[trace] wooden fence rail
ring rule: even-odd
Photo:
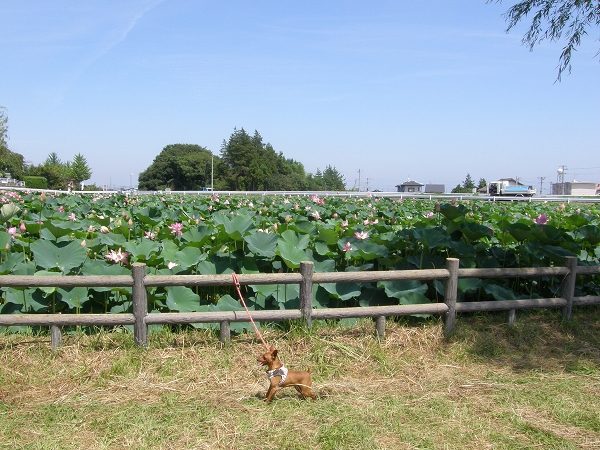
[[[459,268],[459,259],[448,258],[444,269],[314,273],[313,262],[301,262],[299,273],[251,274],[241,274],[237,276],[241,285],[278,284],[300,284],[300,308],[289,310],[266,310],[252,311],[252,318],[258,322],[268,322],[290,320],[301,320],[309,328],[313,320],[372,317],[376,319],[376,331],[381,337],[385,332],[385,317],[421,314],[441,314],[444,318],[445,333],[452,333],[457,313],[481,311],[509,311],[509,323],[514,323],[516,310],[535,308],[562,308],[566,318],[570,320],[573,306],[600,304],[600,296],[574,297],[577,275],[600,275],[600,266],[577,266],[577,258],[567,256],[565,266],[541,268]],[[133,263],[131,276],[24,276],[8,275],[0,276],[0,287],[127,287],[132,289],[132,313],[106,314],[20,314],[0,315],[0,326],[50,326],[52,347],[60,346],[62,338],[61,326],[105,326],[134,325],[134,344],[145,347],[148,342],[148,325],[162,324],[219,323],[221,328],[220,339],[226,342],[230,337],[230,323],[235,322],[249,322],[245,311],[170,313],[148,314],[147,288],[171,286],[233,286],[232,275],[147,275],[145,264]],[[444,280],[444,302],[420,304],[366,307],[312,309],[313,285],[324,283],[360,283],[399,280]],[[458,279],[463,278],[493,278],[538,277],[561,276],[561,296],[556,298],[469,302],[458,302]]]

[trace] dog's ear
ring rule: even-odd
[[[273,352],[277,350],[275,348],[274,345],[271,345],[270,348],[270,352]]]
[[[275,359],[276,356],[277,358],[278,350],[273,347],[272,348],[272,355]]]

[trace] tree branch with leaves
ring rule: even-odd
[[[564,72],[571,73],[571,61],[572,53],[579,47],[582,37],[588,34],[588,28],[595,26],[600,26],[600,0],[523,0],[510,7],[505,15],[508,24],[507,33],[527,17],[532,16],[531,23],[521,42],[532,50],[537,45],[546,40],[558,42],[564,39],[566,43],[562,50],[559,59],[557,81],[560,81]],[[501,4],[503,0],[488,0],[488,4],[494,1]],[[600,50],[596,55],[600,54]]]

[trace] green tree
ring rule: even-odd
[[[58,153],[53,152],[48,155],[48,156],[44,162],[43,165],[49,166],[50,165],[63,165],[62,161],[60,159],[57,154]]]
[[[462,186],[466,191],[472,191],[473,188],[475,188],[475,185],[470,175],[471,174],[467,174]]]
[[[148,168],[139,175],[138,184],[140,190],[160,190],[168,188],[174,190],[201,190],[211,184],[211,169],[214,163],[214,172],[218,174],[220,161],[218,157],[214,157],[214,162],[212,153],[205,148],[194,144],[175,144],[165,146],[162,151]]]
[[[571,59],[572,53],[580,44],[582,37],[588,34],[587,29],[592,26],[600,26],[600,1],[596,0],[523,0],[510,7],[505,14],[508,25],[507,32],[528,16],[532,17],[531,23],[521,42],[532,50],[537,45],[546,40],[557,42],[564,38],[565,44],[559,57],[558,74],[557,78],[559,82],[564,71],[571,72]],[[494,0],[499,4],[503,0]]]
[[[335,167],[328,165],[325,169],[323,173],[323,183],[326,190],[338,191],[346,189],[345,177],[337,171]]]
[[[87,160],[79,153],[74,156],[73,161],[68,164],[68,175],[70,179],[74,181],[74,183],[79,184],[82,182],[91,178],[92,172],[88,165]]]
[[[24,160],[23,156],[17,153],[10,151],[8,147],[8,118],[5,107],[0,107],[0,172],[3,174],[10,173],[13,178],[20,179],[22,178],[24,170]]]
[[[472,193],[476,186],[475,185],[469,173],[466,177],[462,184],[458,184],[455,188],[451,190],[451,193]]]
[[[0,107],[0,148],[7,148],[8,134],[8,117],[6,113],[6,108],[1,106]]]
[[[480,178],[477,187],[477,189],[479,189],[487,187],[488,184],[485,178]]]
[[[66,164],[61,161],[57,154],[53,152],[49,154],[45,161],[41,164],[37,166],[33,165],[29,166],[26,171],[25,174],[30,177],[44,177],[47,181],[47,188],[56,190],[65,189],[69,178],[67,172]]]
[[[275,152],[269,144],[268,148],[263,143],[260,135],[256,130],[252,138],[243,128],[239,130],[235,129],[228,141],[224,141],[221,150],[221,156],[223,164],[225,180],[228,187],[233,190],[255,190],[264,189],[264,185],[269,176],[272,175]]]

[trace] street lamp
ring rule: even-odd
[[[212,152],[211,153],[211,191],[214,191],[214,156]]]

